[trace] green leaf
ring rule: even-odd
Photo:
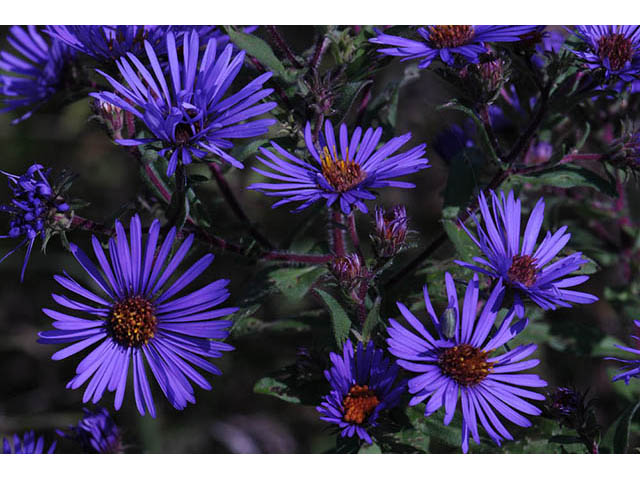
[[[269,377],[264,377],[255,384],[253,391],[257,393],[273,396],[289,403],[301,403],[300,399],[290,393],[288,387],[285,383]]]
[[[463,229],[459,227],[457,223],[453,220],[443,219],[442,221],[445,232],[453,244],[460,260],[468,262],[478,253],[477,247],[471,239]]]
[[[368,314],[363,326],[362,332],[363,342],[366,343],[370,340],[371,335],[381,319],[380,314],[380,310],[381,298],[379,295],[375,300],[375,301],[371,309]]]
[[[640,407],[640,402],[638,402],[631,406],[622,413],[609,428],[602,443],[607,448],[611,448],[612,453],[626,453],[627,451],[629,440],[629,432],[633,418]]]
[[[274,271],[269,274],[269,278],[285,296],[294,301],[301,300],[311,287],[314,282],[324,273],[324,267],[315,266],[310,267],[296,268],[285,268]]]
[[[342,114],[342,121],[344,121],[351,110],[356,100],[357,100],[364,88],[374,82],[371,80],[365,80],[363,81],[349,82],[340,89],[337,100],[335,104],[335,109]]]
[[[530,176],[519,175],[515,177],[520,181],[537,185],[548,185],[562,188],[583,187],[588,187],[615,198],[617,194],[615,185],[592,171],[575,165],[562,165]]]
[[[381,454],[382,452],[380,446],[375,443],[370,444],[370,445],[365,443],[360,449],[359,448],[358,454]]]
[[[328,293],[318,289],[313,289],[323,300],[327,306],[330,312],[335,338],[338,345],[340,348],[348,338],[351,325],[351,322],[347,314],[337,301]]]
[[[255,317],[249,316],[236,321],[233,326],[231,333],[236,337],[260,333],[266,332],[287,333],[296,333],[306,331],[310,329],[309,325],[300,321],[283,319],[269,322],[265,322]]]
[[[275,75],[289,82],[292,80],[292,77],[287,71],[285,67],[275,55],[271,47],[263,40],[256,36],[247,34],[243,32],[237,31],[229,27],[224,27],[233,43],[248,54],[254,57],[263,65]]]

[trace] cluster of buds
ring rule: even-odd
[[[23,245],[27,244],[27,251],[22,272],[22,277],[32,248],[37,237],[41,237],[43,241],[43,249],[49,236],[53,233],[58,233],[68,229],[72,223],[73,211],[70,205],[65,199],[63,193],[70,187],[72,177],[64,176],[53,187],[49,181],[50,169],[45,169],[41,164],[33,164],[24,175],[19,176],[3,172],[9,178],[9,187],[12,193],[12,198],[9,204],[0,205],[0,211],[7,213],[11,216],[7,238],[21,239],[19,245],[11,253]],[[10,254],[6,254],[2,259],[6,258]]]
[[[606,158],[614,165],[621,168],[628,168],[635,171],[640,170],[640,129],[636,129],[629,125],[624,126],[622,135],[617,139],[613,141],[609,149],[606,153]]]
[[[400,252],[406,244],[408,229],[408,220],[405,206],[399,205],[389,211],[385,212],[384,208],[377,206],[375,210],[375,234],[371,235],[372,245],[376,256],[383,259],[392,257]]]
[[[586,400],[587,392],[583,393],[571,387],[559,387],[547,393],[547,399],[544,406],[545,416],[557,421],[562,425],[575,430],[591,454],[598,452],[598,440],[600,428],[596,419],[593,407],[593,400]]]
[[[370,273],[366,266],[362,264],[360,257],[354,253],[343,256],[335,256],[329,263],[329,269],[336,279],[341,288],[346,292],[348,296],[356,302],[360,303],[361,299],[360,290],[363,285],[367,285],[370,277]]]
[[[475,102],[482,104],[490,104],[494,102],[498,96],[504,84],[509,78],[509,74],[508,63],[501,58],[490,57],[477,64],[469,64],[460,70],[459,75],[459,82],[464,89]]]

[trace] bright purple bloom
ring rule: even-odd
[[[116,93],[103,91],[91,95],[128,111],[144,122],[153,137],[148,138],[116,140],[121,145],[133,146],[158,142],[162,143],[161,155],[170,154],[167,175],[172,176],[179,163],[185,165],[210,155],[216,156],[239,168],[244,168],[241,163],[224,151],[233,147],[231,139],[255,137],[265,134],[275,119],[252,119],[271,110],[276,106],[275,102],[258,103],[274,90],[261,88],[265,81],[271,77],[271,73],[262,74],[235,93],[228,95],[228,91],[242,67],[245,54],[241,52],[233,56],[233,47],[230,43],[218,56],[216,38],[210,38],[202,55],[200,55],[200,36],[193,29],[181,46],[183,62],[178,59],[178,46],[174,34],[170,31],[166,37],[166,50],[168,57],[168,74],[163,70],[153,45],[146,40],[144,44],[150,70],[134,55],[130,53],[116,61],[119,70],[125,81],[126,87],[106,73],[98,70],[109,82]]]
[[[234,348],[220,341],[227,337],[231,321],[215,320],[235,312],[237,308],[213,309],[230,297],[227,288],[228,280],[217,280],[189,294],[177,296],[210,266],[214,256],[207,253],[176,279],[171,281],[194,241],[192,234],[178,246],[173,256],[169,255],[176,237],[175,226],[170,231],[157,251],[160,222],[156,220],[151,224],[147,241],[143,244],[140,218],[136,215],[130,220],[130,241],[121,223],[115,222],[116,237],[109,240],[109,259],[105,254],[99,240],[94,235],[92,242],[99,267],[76,245],[71,244],[72,253],[91,278],[93,291],[82,286],[68,275],[54,277],[59,284],[82,299],[76,300],[63,295],[52,295],[55,302],[75,313],[68,314],[44,308],[43,312],[54,321],[55,330],[41,332],[39,342],[47,344],[72,343],[52,356],[54,360],[64,359],[93,345],[98,344],[78,365],[75,377],[67,384],[67,388],[76,389],[88,382],[82,402],[98,402],[106,390],[115,391],[115,410],[119,409],[123,402],[130,366],[133,373],[133,385],[136,404],[141,415],[148,411],[152,417],[156,414],[146,371],[148,366],[165,396],[176,409],[182,410],[190,403],[195,403],[194,391],[190,381],[204,389],[211,390],[211,385],[193,366],[215,375],[221,374],[220,370],[202,357],[217,358]]]
[[[7,73],[0,73],[0,93],[4,105],[0,112],[5,112],[19,109],[28,111],[12,122],[14,124],[26,119],[56,92],[61,89],[65,81],[66,68],[73,57],[72,53],[66,45],[54,39],[48,43],[42,37],[35,26],[31,25],[24,29],[19,26],[11,27],[7,40],[18,55],[5,51],[0,52],[0,69]]]
[[[0,170],[9,180],[9,187],[12,192],[12,198],[9,204],[0,206],[0,212],[8,213],[11,217],[8,235],[1,235],[0,238],[22,239],[16,247],[0,259],[0,263],[21,247],[28,245],[21,273],[21,281],[23,280],[26,268],[35,240],[39,237],[44,240],[47,234],[47,229],[57,221],[59,216],[63,216],[71,209],[64,199],[49,182],[50,169],[45,170],[42,165],[34,164],[21,176],[14,175]]]
[[[281,181],[277,183],[256,183],[247,188],[258,190],[270,196],[280,196],[285,198],[275,203],[272,208],[291,202],[304,202],[293,211],[300,211],[318,200],[326,200],[328,208],[338,201],[342,213],[349,214],[354,206],[366,214],[368,210],[363,200],[375,199],[372,189],[385,187],[414,188],[414,184],[390,179],[413,173],[430,166],[428,160],[424,158],[425,144],[421,144],[403,153],[393,154],[412,138],[410,133],[392,139],[379,148],[383,128],[368,128],[362,136],[362,127],[357,127],[349,139],[346,124],[341,124],[339,130],[339,148],[336,140],[331,122],[326,120],[324,126],[324,135],[320,139],[320,153],[312,140],[311,125],[307,123],[304,134],[307,149],[315,161],[310,163],[289,153],[274,142],[270,143],[279,156],[264,148],[259,149],[264,157],[256,157],[274,172],[253,168],[266,177]]]
[[[554,309],[558,306],[571,307],[569,302],[583,304],[593,303],[599,299],[593,295],[567,289],[583,283],[590,278],[586,275],[566,276],[576,271],[588,261],[578,252],[552,262],[569,241],[571,234],[565,233],[568,227],[564,226],[552,234],[548,231],[539,246],[535,249],[543,221],[545,204],[541,197],[530,214],[521,242],[521,204],[510,190],[507,198],[502,191],[499,198],[493,190],[491,193],[492,211],[483,192],[479,197],[479,206],[484,224],[484,228],[474,214],[472,217],[476,223],[477,237],[472,234],[466,226],[461,226],[485,256],[472,258],[479,266],[456,260],[458,264],[494,278],[500,278],[505,285],[513,288],[515,309],[521,319],[524,315],[523,295],[545,310]]]
[[[377,50],[385,55],[404,57],[401,61],[416,59],[420,59],[419,68],[427,68],[431,62],[439,57],[443,62],[449,65],[455,65],[458,55],[467,62],[478,63],[479,55],[488,52],[486,42],[514,42],[522,40],[522,36],[536,30],[539,26],[531,25],[432,25],[416,29],[421,38],[421,41],[381,33],[369,41],[373,43],[387,46]]]
[[[520,413],[539,415],[541,410],[524,399],[545,400],[544,396],[521,387],[543,387],[547,384],[536,375],[519,373],[538,365],[538,359],[522,361],[536,350],[536,344],[521,345],[503,353],[495,351],[515,337],[526,327],[528,319],[521,320],[512,325],[514,310],[509,311],[493,335],[489,335],[500,309],[505,289],[499,280],[476,321],[480,286],[477,275],[468,283],[461,312],[453,279],[447,272],[445,278],[448,306],[441,321],[434,311],[425,284],[424,295],[426,309],[437,333],[437,337],[432,336],[422,323],[400,301],[396,305],[412,329],[403,328],[395,319],[389,319],[388,336],[389,352],[398,358],[397,364],[406,370],[419,373],[408,382],[409,393],[413,396],[408,405],[416,405],[426,400],[425,417],[445,406],[444,424],[448,425],[453,418],[460,398],[462,417],[462,451],[468,452],[469,434],[479,444],[478,420],[492,440],[500,445],[503,439],[513,439],[495,412],[522,428],[531,426],[531,422]]]
[[[382,349],[375,348],[372,341],[365,346],[359,342],[355,351],[351,342],[347,340],[343,347],[342,356],[332,352],[330,356],[332,367],[324,373],[331,386],[331,391],[317,409],[322,415],[321,419],[336,425],[340,429],[342,437],[352,437],[356,435],[365,442],[372,444],[371,429],[377,426],[378,417],[383,411],[395,407],[406,389],[406,381],[396,382],[399,367],[386,358]]]
[[[185,34],[193,30],[197,31],[202,41],[211,38],[216,38],[219,48],[225,45],[230,38],[225,35],[215,26],[163,25],[50,25],[45,28],[45,32],[80,52],[102,61],[115,60],[129,53],[138,56],[144,54],[145,49],[144,42],[148,40],[157,55],[166,54],[166,36],[170,31],[175,34],[178,47],[183,41]]]
[[[640,26],[636,25],[577,25],[572,32],[586,43],[587,49],[583,51],[573,50],[575,54],[586,62],[587,66],[591,69],[603,68],[607,77],[616,76],[626,82],[631,81],[640,77]]]
[[[13,446],[11,446],[7,438],[3,438],[3,445],[2,454],[40,454],[44,453],[44,437],[41,436],[36,438],[34,431],[30,431],[26,433],[25,432],[22,441],[18,435],[13,435]],[[51,455],[54,451],[57,443],[54,441],[46,453]]]
[[[631,353],[638,356],[636,359],[623,359],[612,357],[605,357],[605,359],[618,361],[624,364],[620,369],[624,371],[616,375],[612,378],[614,382],[618,380],[623,379],[627,385],[628,385],[631,378],[640,378],[640,348],[634,348],[618,345],[614,345],[618,348],[623,351]],[[636,342],[640,342],[640,338],[636,334],[631,336]],[[635,326],[640,329],[640,320],[634,320]]]
[[[62,431],[57,431],[63,438],[70,438],[79,443],[85,452],[90,453],[97,453],[108,454],[123,453],[123,448],[121,434],[120,430],[106,408],[100,408],[93,411],[83,407],[84,417],[78,422],[77,426],[70,427],[69,433]]]

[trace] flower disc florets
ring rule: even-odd
[[[474,35],[474,29],[472,25],[436,25],[432,26],[426,27],[429,32],[429,38],[434,47],[439,48],[450,48],[462,46],[471,40]]]
[[[488,353],[480,349],[467,344],[461,344],[443,350],[438,357],[438,365],[440,366],[442,373],[448,376],[454,380],[460,385],[465,386],[471,386],[479,383],[492,371],[492,365],[487,360]]]
[[[115,304],[112,309],[109,318],[108,329],[115,340],[121,345],[125,347],[138,347],[147,344],[155,335],[158,321],[155,315],[154,307],[150,301],[140,296],[129,298]]]
[[[368,385],[353,385],[350,389],[348,394],[343,401],[343,405],[345,412],[343,419],[348,422],[352,422],[358,424],[362,424],[366,419],[376,408],[380,403],[380,402],[374,391],[370,390]]]

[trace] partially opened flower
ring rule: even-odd
[[[403,57],[402,60],[420,59],[419,68],[427,68],[431,62],[439,57],[445,64],[452,65],[460,58],[465,61],[456,63],[463,64],[468,62],[478,63],[479,55],[488,52],[486,42],[512,42],[521,41],[521,37],[537,29],[536,25],[431,25],[416,29],[422,40],[414,40],[382,33],[369,41],[386,47],[377,50],[386,55]]]
[[[5,438],[3,440],[2,454],[40,454],[44,453],[44,437],[42,436],[36,438],[34,431],[30,431],[25,433],[22,439],[17,435],[13,435],[13,445],[10,444],[9,439]],[[46,453],[49,454],[53,454],[57,443],[54,441],[49,448]]]
[[[514,313],[511,309],[497,328],[492,331],[505,291],[500,280],[491,293],[478,318],[479,288],[477,274],[468,284],[461,310],[452,276],[446,272],[445,279],[449,315],[443,315],[442,322],[433,310],[426,284],[424,290],[425,306],[437,335],[433,336],[422,323],[400,301],[396,304],[411,328],[406,328],[394,319],[389,319],[388,336],[389,352],[398,358],[397,364],[408,371],[418,373],[408,383],[409,394],[413,395],[409,405],[413,406],[426,401],[425,416],[429,416],[444,406],[445,411],[444,424],[448,425],[454,417],[459,398],[462,416],[462,451],[467,453],[470,434],[479,445],[479,423],[498,446],[505,439],[514,439],[496,413],[520,427],[531,427],[531,422],[521,414],[539,415],[542,411],[525,399],[544,400],[544,395],[529,390],[528,387],[543,387],[547,384],[536,375],[520,373],[537,365],[539,360],[523,360],[536,350],[536,344],[521,345],[501,353],[495,351],[513,339],[526,327],[528,320],[524,319],[513,324]]]
[[[115,454],[124,452],[124,448],[122,444],[121,432],[106,408],[100,408],[93,411],[83,407],[84,417],[74,426],[70,427],[68,432],[58,430],[58,434],[65,438],[70,438],[77,442],[85,452],[90,453]]]
[[[178,276],[177,271],[190,249],[194,238],[192,234],[170,255],[176,236],[176,227],[171,229],[158,251],[159,220],[152,222],[146,244],[142,241],[141,219],[136,215],[131,219],[129,240],[121,223],[116,221],[116,237],[109,240],[109,258],[95,235],[92,242],[98,266],[76,245],[71,244],[71,252],[93,281],[89,289],[82,286],[67,274],[53,277],[59,284],[77,296],[79,300],[62,295],[52,294],[53,300],[73,313],[64,313],[46,308],[42,311],[53,320],[54,330],[41,332],[39,342],[47,344],[72,343],[51,356],[56,361],[78,353],[91,346],[97,345],[78,365],[75,377],[67,384],[67,388],[75,389],[87,384],[82,402],[98,402],[106,390],[115,392],[115,410],[119,409],[123,402],[129,371],[133,372],[133,390],[136,404],[141,416],[148,412],[155,417],[155,408],[147,375],[148,367],[165,396],[176,409],[182,410],[190,403],[196,403],[191,382],[204,389],[211,390],[211,385],[194,366],[215,375],[222,372],[205,358],[217,358],[234,348],[220,341],[227,337],[231,322],[219,319],[235,312],[236,308],[213,308],[228,299],[227,280],[217,280],[188,294],[182,292],[209,267],[214,258],[212,254],[205,255]]]
[[[12,198],[9,204],[0,205],[0,212],[5,212],[11,216],[8,235],[1,235],[0,239],[7,238],[20,240],[17,246],[0,259],[0,263],[17,250],[26,245],[26,252],[21,273],[21,281],[23,280],[26,268],[34,243],[39,236],[44,241],[48,231],[71,211],[69,205],[50,183],[50,169],[45,169],[41,164],[33,164],[24,175],[18,176],[0,170],[9,180],[9,187],[12,192]]]
[[[332,390],[317,409],[322,415],[321,419],[336,425],[342,437],[351,437],[355,435],[368,443],[372,443],[371,429],[377,426],[378,417],[383,411],[395,407],[406,389],[406,382],[396,380],[400,369],[386,357],[381,349],[375,348],[371,341],[366,345],[359,343],[355,351],[352,342],[348,340],[344,343],[342,355],[330,353],[332,367],[324,372]]]
[[[536,247],[544,216],[545,203],[543,197],[538,201],[530,215],[521,241],[521,204],[511,190],[506,198],[503,191],[499,196],[491,191],[492,210],[483,192],[479,197],[479,205],[484,227],[476,217],[472,216],[476,224],[477,236],[473,235],[465,225],[461,226],[485,256],[472,258],[479,266],[456,260],[458,264],[494,278],[498,278],[513,290],[516,312],[521,319],[524,314],[524,298],[528,298],[545,310],[559,307],[571,307],[571,303],[588,304],[598,300],[597,296],[568,289],[583,283],[590,278],[586,275],[566,276],[576,271],[588,261],[582,257],[581,251],[553,261],[567,244],[572,234],[566,233],[567,227],[563,226],[553,234],[547,232],[541,243]]]
[[[324,125],[324,134],[320,140],[321,151],[317,150],[313,142],[310,124],[307,123],[304,134],[307,149],[312,158],[310,163],[288,152],[274,142],[270,143],[276,153],[261,147],[262,157],[257,157],[270,171],[254,168],[259,173],[280,182],[276,183],[256,183],[247,188],[258,190],[270,196],[286,197],[274,204],[272,208],[291,202],[303,202],[295,211],[299,211],[320,200],[326,200],[327,206],[332,206],[336,201],[343,213],[349,214],[354,206],[364,213],[368,211],[364,201],[376,198],[372,189],[387,187],[414,188],[414,184],[393,179],[430,167],[428,159],[424,158],[425,144],[421,144],[402,153],[396,153],[411,137],[410,133],[391,139],[383,145],[379,145],[383,130],[370,128],[363,133],[361,127],[357,127],[349,138],[346,124],[340,124],[338,145],[331,122],[327,120]]]
[[[243,168],[243,164],[224,151],[233,147],[232,139],[253,137],[265,134],[275,119],[254,119],[276,107],[276,102],[260,102],[271,93],[273,89],[262,89],[264,82],[271,77],[271,73],[264,73],[231,95],[229,89],[242,67],[245,54],[241,52],[234,55],[231,43],[218,55],[216,38],[209,38],[204,53],[200,54],[200,38],[196,30],[192,30],[185,38],[181,47],[177,46],[175,34],[170,31],[166,36],[166,50],[168,57],[168,74],[163,70],[153,45],[147,41],[143,42],[149,68],[137,56],[130,53],[116,61],[120,73],[125,80],[125,84],[98,70],[110,83],[115,92],[102,91],[91,95],[128,111],[144,123],[151,134],[150,138],[118,139],[117,144],[132,146],[160,142],[162,146],[160,154],[169,156],[168,175],[173,175],[178,165],[190,164],[194,159],[203,159],[207,156],[215,156],[239,168]]]
[[[19,26],[11,27],[7,40],[16,52],[4,51],[0,52],[0,69],[6,73],[0,73],[0,93],[3,106],[0,112],[18,110],[27,111],[11,123],[17,123],[28,118],[38,109],[56,92],[61,89],[65,82],[66,68],[73,57],[71,50],[65,44],[54,39],[47,43],[35,26],[31,25],[25,29]]]
[[[584,60],[590,69],[604,69],[606,76],[616,76],[625,81],[631,81],[640,77],[640,26],[636,25],[577,25],[572,32],[585,42],[586,50],[572,50],[575,54]]]
[[[607,359],[616,361],[622,363],[620,369],[623,372],[616,375],[612,378],[614,382],[621,379],[628,385],[631,378],[640,378],[640,338],[636,334],[631,336],[637,343],[639,348],[633,348],[619,345],[615,345],[618,349],[632,354],[636,356],[636,358],[626,358],[604,357]],[[635,326],[640,329],[640,320],[634,320]]]

